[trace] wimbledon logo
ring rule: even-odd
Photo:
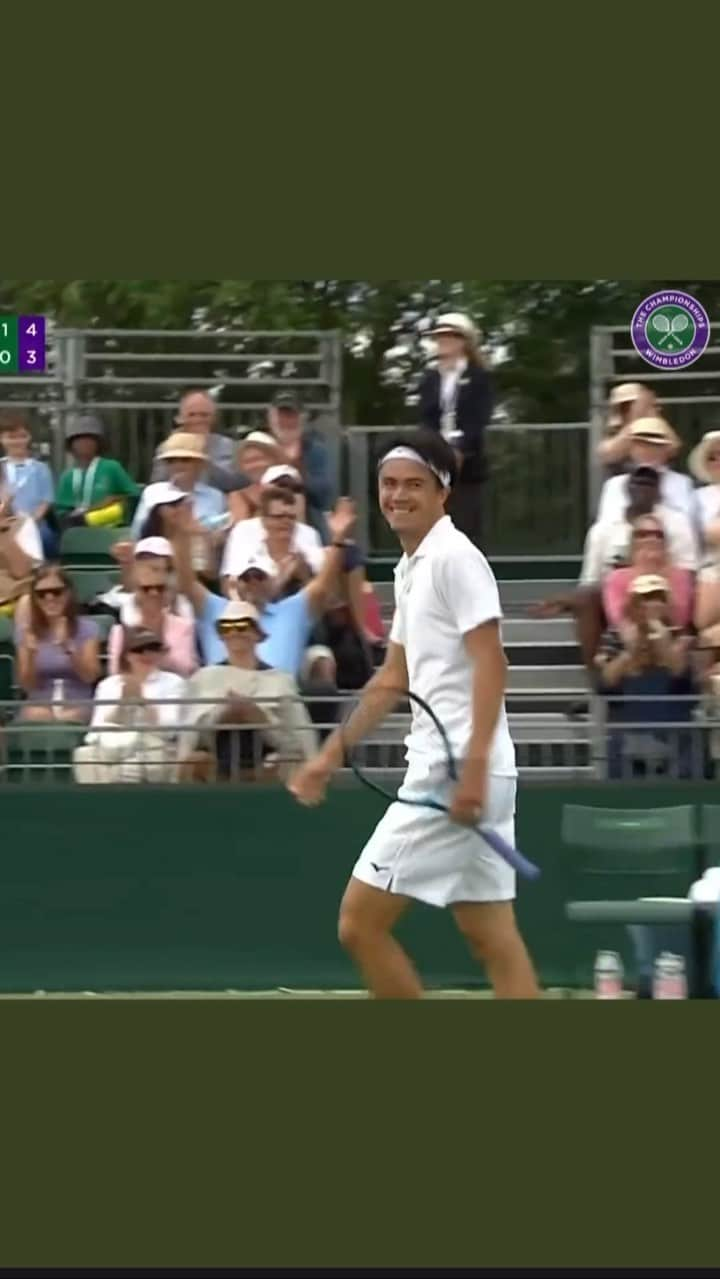
[[[681,368],[693,363],[703,354],[709,342],[710,328],[708,315],[700,303],[688,293],[670,290],[652,294],[641,303],[632,319],[631,334],[634,347],[645,361],[656,367],[664,369]]]

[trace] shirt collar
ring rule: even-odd
[[[395,569],[395,574],[399,575],[407,570],[410,565],[414,564],[416,560],[425,557],[432,548],[441,541],[452,526],[451,516],[445,515],[436,522],[410,557],[405,553],[402,557]]]

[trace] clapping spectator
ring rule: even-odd
[[[194,617],[181,616],[171,611],[172,596],[168,571],[162,564],[138,558],[134,564],[133,574],[134,588],[131,601],[134,624],[145,632],[155,635],[163,649],[163,669],[188,678],[198,667]],[[108,669],[112,675],[120,671],[125,635],[124,625],[117,624],[110,633],[108,647]]]
[[[61,525],[117,526],[125,524],[128,511],[128,499],[136,499],[141,491],[119,462],[103,455],[104,429],[102,422],[94,416],[84,416],[71,421],[66,430],[66,441],[75,464],[61,473],[58,485],[55,506]]]
[[[217,635],[227,651],[226,662],[201,669],[190,680],[187,687],[188,704],[186,722],[194,731],[184,733],[182,753],[186,770],[192,777],[253,778],[275,776],[291,763],[310,758],[317,746],[316,735],[293,677],[272,667],[261,659],[258,648],[266,637],[257,609],[247,601],[228,601],[216,623]]]
[[[485,433],[492,415],[493,403],[492,385],[479,348],[479,333],[469,317],[456,313],[443,314],[428,336],[435,339],[438,364],[427,371],[420,385],[420,417],[422,425],[441,434],[455,449],[458,461],[458,479],[451,492],[446,510],[457,527],[479,547],[483,533],[482,510],[482,486],[486,476]]]
[[[52,559],[57,552],[58,535],[50,523],[54,498],[54,481],[49,467],[46,463],[32,455],[32,437],[30,428],[25,415],[17,411],[0,414],[0,444],[3,454],[0,464],[0,500],[9,496],[15,514],[31,518],[38,528],[45,558]]]
[[[98,602],[117,614],[123,626],[136,626],[139,622],[139,614],[135,598],[136,568],[146,565],[160,573],[167,583],[169,596],[168,605],[171,612],[194,622],[194,611],[189,601],[177,593],[174,571],[173,548],[168,539],[162,536],[143,538],[138,542],[116,542],[110,551],[121,568],[121,582],[97,598]]]
[[[690,696],[696,691],[690,653],[692,636],[673,626],[669,586],[664,578],[652,574],[634,578],[620,629],[607,631],[596,657],[599,691],[606,694],[610,729],[608,743],[608,769],[610,778],[657,774],[687,777],[693,773],[692,729],[667,729],[666,724],[688,724],[693,707]]]
[[[655,467],[660,473],[660,500],[665,507],[680,511],[694,522],[696,515],[695,490],[690,477],[670,468],[669,464],[677,449],[677,436],[669,424],[659,417],[646,417],[632,422],[627,429],[629,462],[634,466],[647,465]],[[597,516],[598,522],[613,521],[623,518],[628,499],[625,475],[614,475],[606,481],[601,492]]]
[[[240,492],[231,494],[228,500],[234,523],[253,518],[259,514],[262,478],[270,468],[283,463],[283,454],[279,444],[272,435],[261,431],[252,431],[242,440],[238,448],[238,465],[249,481],[249,485]]]
[[[646,463],[637,463],[630,474],[617,477],[616,499],[607,506],[607,517],[599,518],[589,531],[586,540],[580,581],[583,586],[598,585],[611,569],[627,561],[629,557],[633,523],[638,517],[651,514],[661,522],[665,535],[668,560],[677,567],[693,572],[697,571],[699,560],[698,542],[693,522],[686,512],[666,505],[662,499],[662,474],[657,467]]]
[[[257,607],[265,637],[258,649],[261,659],[274,668],[284,671],[299,680],[302,674],[317,694],[319,685],[328,684],[327,675],[333,657],[326,650],[305,657],[313,627],[322,615],[338,587],[347,554],[347,541],[355,520],[354,507],[348,499],[341,499],[328,521],[333,542],[326,549],[322,569],[304,588],[292,595],[277,600],[272,575],[260,560],[237,565],[237,591]],[[219,664],[227,659],[226,647],[217,632],[217,623],[226,606],[226,597],[212,593],[199,581],[193,568],[187,510],[182,505],[175,508],[171,516],[179,588],[192,602],[197,616],[200,647],[206,664]]]
[[[205,390],[192,388],[185,391],[181,396],[171,438],[178,433],[194,435],[205,459],[202,477],[204,483],[224,493],[231,493],[246,488],[249,479],[235,468],[235,445],[232,439],[216,432],[217,408],[215,401]],[[162,444],[155,455],[151,478],[152,483],[169,479],[166,453]]]
[[[75,778],[82,783],[171,782],[177,777],[177,743],[184,712],[185,680],[164,668],[165,647],[154,632],[140,628],[129,628],[125,631],[119,673],[106,677],[97,687],[90,729],[83,744],[74,753]]]
[[[311,573],[319,572],[324,561],[325,553],[319,534],[314,528],[297,520],[298,489],[303,487],[294,475],[287,474],[290,468],[273,468],[263,477],[260,493],[260,515],[235,525],[228,536],[221,568],[221,576],[229,579],[238,576],[238,565],[247,563],[251,559],[259,559],[267,566],[270,573],[276,575],[282,573],[292,557],[308,566]],[[268,475],[275,481],[271,486],[267,481]]]
[[[40,568],[33,579],[30,596],[29,617],[16,625],[16,645],[18,681],[27,698],[20,712],[20,719],[36,721],[60,720],[80,723],[88,718],[94,686],[100,674],[98,626],[90,619],[79,615],[79,606],[71,581],[59,565],[47,565]]]
[[[22,603],[22,598],[29,588],[33,572],[43,561],[43,553],[39,533],[33,520],[28,516],[14,515],[11,495],[0,493],[0,615],[12,615]]]
[[[321,433],[308,427],[300,400],[291,392],[280,392],[275,398],[268,414],[270,431],[280,446],[283,456],[282,460],[292,466],[300,473],[305,489],[307,504],[307,520],[321,535],[323,542],[327,540],[327,531],[326,517],[332,508],[334,499],[334,487],[330,454]]]
[[[622,620],[636,580],[640,577],[650,575],[663,578],[668,584],[670,609],[674,627],[688,628],[692,622],[694,579],[689,569],[679,568],[670,560],[662,521],[653,514],[636,516],[632,528],[629,565],[615,569],[603,580],[602,597],[605,616],[609,625],[614,628],[622,628]]]

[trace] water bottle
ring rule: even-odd
[[[681,956],[665,951],[658,956],[655,962],[653,980],[653,999],[684,999],[688,998],[685,959]]]
[[[62,679],[57,679],[53,681],[52,703],[53,717],[60,718],[65,698],[65,681]]]
[[[594,972],[594,981],[595,997],[599,999],[621,999],[623,995],[623,983],[624,971],[621,957],[617,952],[609,951],[599,951],[596,958]]]

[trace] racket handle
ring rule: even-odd
[[[495,831],[481,825],[478,829],[480,834],[495,852],[513,867],[518,874],[528,879],[537,879],[541,873],[540,868],[526,858]]]

